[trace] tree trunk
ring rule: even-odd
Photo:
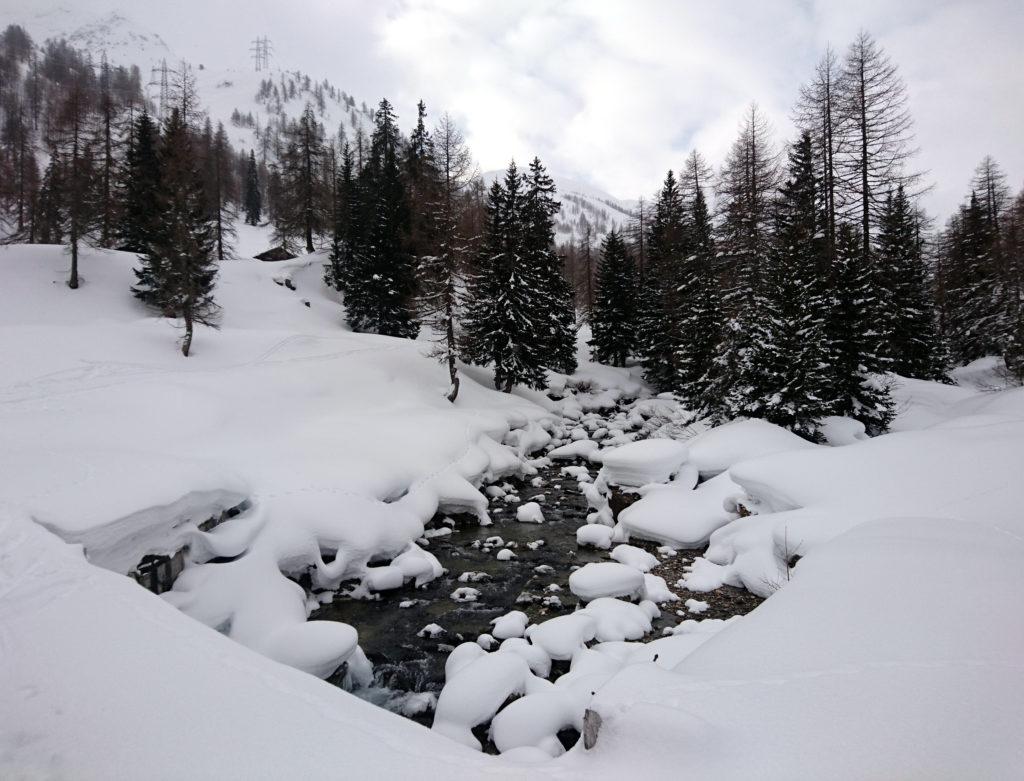
[[[450,389],[447,395],[448,401],[454,403],[457,397],[459,391],[460,381],[457,373],[456,360],[456,350],[454,328],[454,313],[450,295],[446,303],[446,340],[447,358],[450,380]]]
[[[862,54],[859,66],[860,119],[860,129],[862,153],[861,167],[862,189],[862,209],[863,255],[865,262],[870,258],[870,222],[869,207],[870,203],[868,173],[868,159],[869,155],[867,133],[865,69],[863,53]]]
[[[183,356],[188,358],[193,336],[193,319],[190,306],[186,306],[183,315],[185,326],[185,334],[183,338],[181,347]]]

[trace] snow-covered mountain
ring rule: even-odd
[[[595,247],[609,231],[628,225],[637,206],[636,202],[618,199],[606,192],[567,176],[551,173],[556,189],[556,196],[561,205],[561,210],[556,222],[556,242],[560,244],[572,241],[578,244],[586,238],[589,225],[591,242]],[[484,183],[488,186],[495,180],[504,176],[504,170],[493,170],[483,174]]]
[[[358,131],[370,133],[375,100],[362,100],[324,77],[288,69],[287,64],[278,62],[257,72],[252,65],[241,67],[191,62],[202,104],[213,123],[222,122],[234,147],[269,153],[268,138],[261,130],[295,118],[310,104],[330,137],[342,136],[353,143]],[[10,21],[23,25],[38,44],[50,38],[64,38],[77,47],[92,52],[97,59],[105,55],[112,64],[139,66],[149,97],[159,106],[162,64],[174,70],[183,60],[158,33],[140,26],[128,13],[117,11],[93,14],[60,6],[44,10],[29,10]],[[557,243],[582,242],[588,235],[595,247],[608,231],[626,225],[637,205],[570,177],[551,172],[562,207],[556,226]],[[490,171],[482,175],[488,186],[502,171]],[[401,116],[412,115],[412,110],[400,111]]]

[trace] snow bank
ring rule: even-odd
[[[605,451],[602,455],[602,472],[608,485],[638,487],[651,483],[667,482],[687,459],[689,448],[685,443],[669,439],[647,439]]]
[[[700,548],[705,545],[713,532],[737,517],[736,513],[725,508],[730,497],[743,494],[743,489],[727,474],[721,474],[692,489],[688,484],[653,486],[646,490],[642,498],[619,514],[619,523],[628,535],[684,549]]]
[[[797,450],[815,449],[815,445],[783,428],[759,419],[735,421],[718,426],[698,435],[689,441],[689,462],[698,469],[702,477],[706,478],[722,473],[734,464],[752,458]]]
[[[657,754],[650,767],[684,767],[695,776],[726,779],[759,777],[844,778],[942,777],[1009,778],[1018,773],[1024,753],[1017,737],[1024,726],[1024,678],[1021,674],[1024,628],[1016,602],[1024,587],[1024,542],[983,524],[939,519],[887,519],[861,525],[808,555],[798,567],[793,581],[759,608],[703,643],[670,672],[643,663],[627,666],[599,692],[590,706],[604,717],[596,751],[572,753],[563,767],[568,773],[637,774],[637,756]]]

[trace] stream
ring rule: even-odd
[[[461,642],[472,641],[491,630],[490,621],[513,610],[522,610],[533,624],[576,609],[581,601],[569,591],[568,578],[574,569],[589,562],[608,561],[608,551],[577,546],[576,529],[585,524],[589,509],[575,477],[561,474],[564,466],[583,466],[595,477],[600,467],[580,460],[555,462],[527,478],[501,480],[494,484],[507,493],[490,499],[489,512],[493,525],[481,527],[476,517],[438,514],[431,520],[420,544],[436,556],[447,572],[427,584],[380,592],[372,599],[347,597],[341,590],[312,614],[310,620],[337,620],[356,627],[360,644],[374,668],[374,685],[352,693],[429,726],[436,697],[445,683],[444,666],[448,653]],[[674,586],[682,567],[701,551],[681,551],[675,556],[662,558],[664,566],[652,571],[663,576],[682,601],[665,605],[648,639],[660,637],[664,628],[677,625],[685,613],[677,609],[688,596],[710,601],[709,611],[690,618],[725,618],[751,610],[760,600],[744,591],[727,587],[711,594],[693,594]],[[517,506],[536,500],[543,510],[543,524],[517,522]],[[459,601],[451,596],[466,586],[479,592],[474,601]],[[509,560],[498,560],[497,553],[504,548],[515,555]],[[330,681],[340,686],[343,677],[340,671]],[[653,553],[656,546],[633,540]],[[432,624],[442,631],[422,632]]]

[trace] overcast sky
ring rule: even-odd
[[[977,160],[990,153],[1003,165],[1015,190],[1024,185],[1024,0],[867,0],[856,2],[802,0],[670,2],[663,0],[488,1],[484,0],[249,0],[237,3],[202,0],[123,0],[119,3],[64,0],[58,4],[80,12],[117,8],[160,34],[176,52],[193,60],[224,65],[244,63],[250,38],[265,33],[273,39],[277,64],[327,78],[369,105],[388,95],[407,130],[420,96],[433,114],[448,109],[465,128],[474,153],[485,170],[538,154],[554,172],[587,181],[626,199],[654,191],[668,167],[677,168],[693,145],[717,164],[734,137],[743,108],[755,99],[773,120],[780,142],[793,136],[788,116],[799,87],[829,42],[841,52],[860,28],[870,30],[898,64],[908,86],[921,154],[917,161],[936,185],[926,204],[943,220],[962,198]],[[24,14],[24,0],[0,0],[0,18]],[[28,6],[42,8],[50,3],[28,0]]]

